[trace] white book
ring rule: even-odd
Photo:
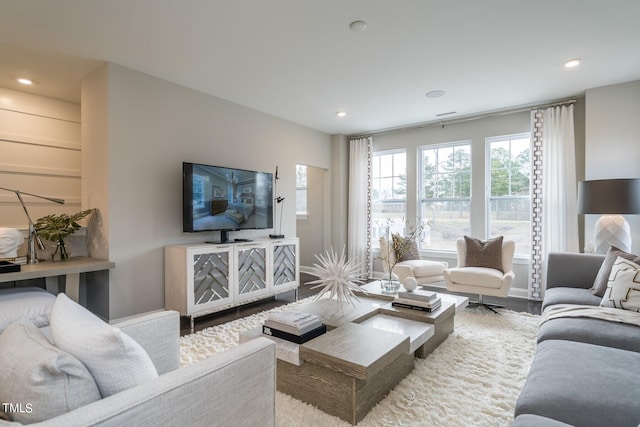
[[[396,296],[395,301],[400,303],[422,307],[434,309],[439,307],[441,304],[441,300],[442,299],[438,298],[432,302],[424,302],[424,301],[408,299],[404,298],[397,297]]]
[[[321,321],[315,322],[300,328],[295,327],[288,325],[282,324],[269,319],[264,320],[264,326],[274,329],[289,333],[295,335],[302,335],[315,329],[323,325]]]
[[[439,298],[436,292],[419,289],[415,289],[415,290],[411,292],[405,291],[398,292],[398,297],[413,300],[418,300],[427,302],[431,302]]]
[[[284,311],[282,312],[272,313],[268,315],[268,319],[281,324],[292,326],[297,328],[301,328],[311,324],[317,323],[321,321],[320,317],[315,315],[291,311]]]

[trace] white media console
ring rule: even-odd
[[[299,287],[299,241],[296,237],[279,239],[262,239],[249,242],[241,242],[214,244],[198,244],[174,245],[165,247],[165,308],[178,311],[181,315],[190,317],[192,330],[194,325],[194,318],[272,296],[286,291],[295,290]]]

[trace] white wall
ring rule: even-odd
[[[217,233],[182,234],[181,211],[182,161],[190,161],[272,172],[279,166],[278,193],[288,200],[295,200],[295,163],[310,164],[329,169],[331,162],[331,139],[329,135],[214,97],[114,64],[106,64],[83,83],[83,105],[91,108],[83,118],[83,156],[92,160],[82,169],[88,185],[82,198],[104,206],[100,231],[108,249],[108,257],[117,264],[111,274],[109,290],[109,319],[164,307],[164,245],[206,241],[218,237]],[[295,203],[289,203],[284,206],[283,233],[288,236],[296,236]],[[270,230],[236,232],[232,236],[253,238],[268,235]],[[108,194],[94,194],[101,190]]]
[[[297,235],[300,240],[300,260],[301,270],[304,271],[318,262],[315,255],[325,252],[323,236],[328,234],[325,228],[325,187],[327,170],[311,166],[307,166],[307,216],[297,219]]]
[[[640,178],[640,80],[626,83],[592,89],[586,91],[586,105],[585,178],[589,180],[596,179],[623,178]],[[624,216],[630,224],[632,233],[632,251],[640,254],[640,215],[628,215]],[[595,215],[585,215],[585,240],[587,244],[593,240],[593,228],[599,216]]]
[[[24,201],[34,222],[40,217],[50,214],[74,213],[81,209],[81,159],[80,128],[80,105],[46,98],[12,90],[0,88],[0,186],[40,195],[64,199],[66,204],[60,205],[40,199],[24,196]],[[16,228],[24,230],[28,230],[28,220],[14,192],[0,191],[0,227]],[[21,249],[20,253],[25,254],[26,244]]]

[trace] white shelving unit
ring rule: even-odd
[[[165,308],[178,311],[181,315],[190,317],[192,329],[194,318],[292,290],[299,288],[299,242],[297,237],[280,239],[218,244],[202,244],[174,245],[165,247]]]

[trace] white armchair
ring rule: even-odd
[[[469,307],[480,306],[496,312],[494,308],[501,307],[496,305],[483,303],[483,295],[502,297],[506,297],[508,294],[515,275],[513,271],[513,258],[515,250],[515,242],[512,240],[503,240],[502,245],[502,271],[492,268],[472,266],[467,266],[466,259],[467,248],[465,238],[460,238],[456,241],[457,251],[457,265],[455,268],[445,269],[443,273],[446,286],[448,291],[475,294],[479,295],[478,301],[469,304]]]
[[[412,259],[398,262],[393,268],[392,272],[403,285],[406,278],[411,277],[415,278],[418,285],[425,285],[443,281],[443,270],[448,267],[448,262],[443,262],[421,259]],[[388,243],[386,237],[380,238],[380,249],[382,253],[386,252]],[[388,269],[389,267],[387,262],[382,262],[385,276],[389,274]],[[390,254],[389,257],[395,257],[395,254]]]

